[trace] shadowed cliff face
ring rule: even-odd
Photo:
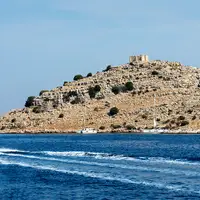
[[[63,87],[58,87],[49,91],[42,92],[40,96],[33,98],[30,106],[19,110],[15,110],[10,112],[0,119],[0,128],[2,132],[17,131],[22,130],[39,132],[42,131],[56,131],[60,132],[73,131],[83,128],[83,126],[92,127],[98,129],[100,128],[105,131],[120,130],[126,130],[134,128],[153,128],[153,118],[156,119],[158,127],[173,129],[180,129],[184,130],[193,129],[200,129],[199,115],[200,113],[200,70],[192,67],[186,67],[177,62],[151,61],[153,62],[127,64],[115,67],[85,78],[76,81],[65,83]],[[111,107],[117,107],[120,111],[115,115],[109,115]],[[154,96],[156,97],[154,103]]]

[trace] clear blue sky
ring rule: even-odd
[[[200,66],[199,54],[200,38],[200,0],[125,0],[0,0],[0,67],[1,71],[0,84],[1,97],[0,104],[0,115],[14,108],[22,108],[28,96],[33,95],[38,95],[39,91],[43,89],[51,89],[57,86],[62,85],[64,81],[72,80],[73,76],[78,73],[85,75],[89,72],[94,73],[103,69],[109,64],[116,65],[128,62],[128,56],[132,54],[148,54],[151,59],[158,59],[174,61],[179,61],[187,65]]]

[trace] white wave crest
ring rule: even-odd
[[[178,169],[180,170],[178,170],[166,168],[162,168],[149,166],[148,167],[142,166],[127,165],[123,164],[107,163],[95,162],[90,161],[72,160],[61,159],[57,158],[47,157],[42,157],[30,155],[15,154],[9,153],[5,153],[7,154],[2,154],[3,155],[14,157],[19,157],[42,160],[43,161],[55,161],[64,163],[75,164],[81,164],[91,166],[97,166],[113,168],[117,168],[134,170],[141,171],[151,171],[168,174],[182,175],[191,176],[200,176],[200,173],[198,172],[188,171]],[[1,156],[1,153],[0,154]]]
[[[107,153],[92,152],[76,151],[55,152],[52,151],[45,151],[41,153],[52,156],[69,157],[91,157],[97,159],[115,160],[118,161],[122,160],[129,161],[141,162],[160,163],[165,163],[179,165],[200,165],[200,162],[192,162],[187,160],[173,159],[166,158],[160,157],[140,157],[136,158],[128,156],[122,155],[115,155]]]
[[[1,153],[14,152],[12,153],[17,152],[27,152],[29,151],[25,151],[16,149],[4,148],[0,148],[0,151]]]
[[[167,185],[162,183],[143,181],[137,181],[133,180],[118,176],[109,176],[109,174],[105,173],[88,172],[84,172],[75,170],[72,170],[60,169],[56,167],[48,165],[45,166],[36,164],[32,164],[21,162],[17,162],[4,159],[0,159],[0,163],[6,165],[15,165],[23,167],[27,167],[36,169],[41,170],[46,170],[69,174],[76,175],[93,178],[102,179],[100,180],[116,181],[124,183],[134,184],[138,185],[142,185],[159,188],[162,189],[166,189],[176,191],[180,191],[188,193],[195,193],[200,194],[200,192],[199,191],[191,190],[188,188],[183,187],[175,185]]]

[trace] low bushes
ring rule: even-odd
[[[121,125],[117,124],[111,124],[111,128],[116,129],[118,129],[122,127]]]
[[[128,91],[132,91],[134,89],[133,84],[133,83],[129,81],[129,82],[126,83],[125,86]]]
[[[48,90],[43,90],[41,91],[40,91],[39,95],[40,97],[43,93],[48,92],[50,91]]]
[[[112,69],[111,65],[108,65],[105,70],[102,71],[105,72],[106,72]]]
[[[87,77],[91,77],[92,75],[92,73],[88,73],[87,76]]]
[[[41,113],[42,111],[41,106],[35,106],[32,111],[32,112],[37,113]]]
[[[115,116],[114,115],[118,114],[119,110],[117,107],[112,107],[109,112],[110,117],[111,116]]]
[[[105,126],[100,126],[99,129],[101,130],[105,130]]]
[[[94,86],[96,87],[89,87],[88,92],[91,99],[96,97],[96,93],[100,92],[101,88],[99,85]]]
[[[76,75],[75,75],[73,79],[75,81],[82,79],[83,79],[83,76],[80,74]]]
[[[64,114],[62,112],[59,116],[59,118],[64,118]]]
[[[112,92],[115,94],[119,94],[120,93],[120,89],[119,86],[113,86],[112,88]]]
[[[25,107],[30,107],[34,105],[34,102],[35,96],[29,96],[27,99],[26,104],[25,102]]]
[[[137,128],[135,126],[131,125],[127,125],[124,127],[128,130],[135,130]]]

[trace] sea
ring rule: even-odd
[[[102,134],[90,135],[56,134],[2,134],[0,137],[0,200],[94,200],[130,200],[157,199],[161,200],[168,199],[200,199],[200,135],[171,135],[131,134]]]

